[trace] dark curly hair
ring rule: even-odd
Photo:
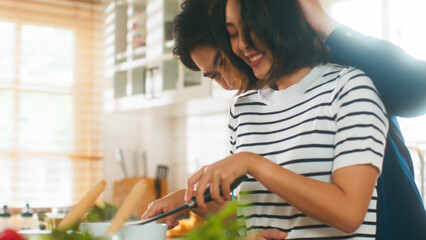
[[[210,0],[186,0],[181,2],[181,12],[174,17],[172,25],[172,31],[174,36],[175,44],[173,51],[174,56],[178,57],[186,67],[194,71],[201,71],[193,61],[190,55],[193,49],[201,45],[204,46],[208,46],[217,47],[210,31],[208,14],[208,10],[210,5]]]

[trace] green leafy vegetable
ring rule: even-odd
[[[222,210],[217,214],[212,216],[207,219],[208,220],[206,224],[200,227],[193,230],[184,240],[201,240],[199,239],[208,240],[229,240],[233,239],[239,235],[238,232],[242,227],[241,223],[235,220],[236,213],[237,209],[237,201],[232,201]]]
[[[88,222],[103,222],[112,220],[118,210],[118,206],[111,204],[107,202],[103,202],[101,203],[96,205],[89,209],[86,214],[86,218]],[[139,219],[137,217],[131,216],[129,220],[135,221]]]
[[[118,206],[110,204],[106,202],[102,203],[94,206],[90,209],[88,210],[86,214],[86,218],[88,222],[97,222],[110,221],[114,216],[118,210]]]

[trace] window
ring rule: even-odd
[[[426,31],[419,30],[419,23],[426,23],[426,14],[423,13],[426,8],[426,2],[423,0],[405,0],[407,1],[393,0],[324,0],[325,7],[331,10],[331,15],[340,22],[367,35],[376,37],[388,40],[401,47],[409,54],[418,59],[426,60]],[[416,182],[425,202],[426,200],[426,189],[424,159],[423,157],[426,150],[426,115],[411,119],[401,118],[399,120],[404,137],[412,155],[415,169],[415,176]]]
[[[382,37],[382,27],[381,6],[382,0],[351,0],[349,1],[344,1],[338,2],[333,4],[331,9],[333,18],[367,35],[380,38]]]
[[[426,23],[426,15],[423,13],[426,8],[426,2],[423,0],[407,0],[403,1],[395,0],[391,0],[389,4],[389,9],[390,13],[389,18],[390,35],[389,37],[390,41],[402,47],[406,52],[419,59],[426,60],[426,32],[420,30],[422,23]]]
[[[426,7],[426,2],[422,0],[409,0],[405,1],[395,0],[339,0],[341,1],[332,0],[324,1],[329,8],[332,16],[340,22],[361,32],[368,35],[388,40],[401,47],[408,53],[419,59],[426,60],[426,46],[424,43],[426,40],[426,31],[419,31],[419,23],[426,23],[426,16],[423,11]]]
[[[0,41],[0,105],[0,205],[6,204],[13,207],[24,207],[27,202],[33,207],[69,207],[84,194],[93,183],[101,177],[101,132],[100,128],[102,109],[101,87],[102,73],[101,63],[102,39],[101,29],[102,23],[100,6],[86,3],[67,1],[53,2],[41,0],[25,1],[17,0],[2,0],[0,4],[0,31],[2,35]]]

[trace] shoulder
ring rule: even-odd
[[[379,94],[373,82],[369,76],[363,71],[357,68],[351,67],[345,67],[341,68],[334,86],[334,95],[333,93],[334,98],[338,97],[340,98],[345,95],[345,93],[351,92],[353,91],[362,89],[367,90],[374,96],[379,97]]]
[[[332,101],[332,105],[339,106],[339,109],[346,106],[361,106],[365,108],[371,107],[376,108],[376,106],[381,113],[382,111],[384,118],[386,115],[386,109],[376,88],[373,82],[367,74],[361,70],[353,67],[346,67],[340,74],[339,80],[337,81],[334,92]],[[369,104],[371,106],[366,106]]]
[[[365,72],[357,68],[351,66],[347,66],[336,64],[330,64],[330,63],[326,65],[326,69],[323,73],[321,77],[323,79],[327,79],[331,78],[336,79],[338,83],[343,84],[357,78],[364,79],[368,80],[366,81],[371,81],[369,77],[367,76]]]
[[[340,75],[339,80],[338,82],[340,86],[344,86],[349,85],[347,86],[367,85],[371,86],[375,89],[374,85],[372,81],[368,75],[363,71],[357,68],[353,67],[347,67],[343,69],[342,70],[339,75]]]
[[[266,105],[261,99],[259,96],[259,90],[254,90],[249,92],[248,92],[241,95],[237,97],[231,108],[231,114],[237,112],[245,111],[245,110],[249,109],[253,109],[254,106],[266,106]]]
[[[238,96],[234,104],[241,104],[250,102],[257,101],[259,100],[258,93],[259,95],[259,90],[251,90],[253,91],[249,91],[243,94]]]

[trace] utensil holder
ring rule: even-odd
[[[155,200],[157,196],[157,192],[155,188],[155,178],[137,177],[139,178],[128,178],[117,181],[114,182],[113,195],[113,203],[119,206],[122,204],[134,186],[139,180],[144,179],[147,181],[147,186],[146,190],[141,199],[138,205],[134,209],[132,213],[134,216],[140,218],[147,208],[149,204]],[[160,180],[161,184],[161,197],[166,195],[168,192],[168,184],[167,180]]]

